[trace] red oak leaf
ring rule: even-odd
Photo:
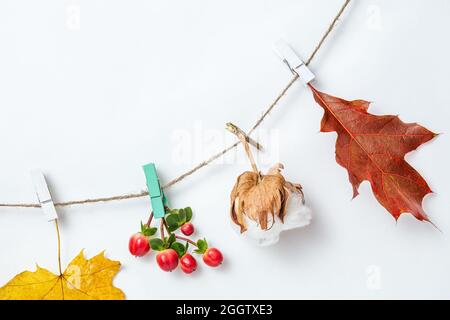
[[[315,101],[325,110],[321,124],[321,132],[337,132],[336,151],[336,161],[348,171],[349,179],[353,187],[353,197],[358,196],[358,188],[361,183],[366,180],[370,182],[373,193],[377,199],[392,215],[397,220],[402,213],[407,212],[412,214],[419,220],[430,221],[422,208],[422,201],[425,195],[432,192],[427,183],[416,170],[405,161],[404,156],[424,143],[434,138],[436,134],[415,123],[404,123],[397,116],[387,115],[379,116],[368,113],[369,102],[362,100],[347,101],[318,91],[310,84]]]

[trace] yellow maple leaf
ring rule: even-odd
[[[4,286],[0,290],[0,300],[122,300],[126,297],[121,290],[113,286],[112,282],[114,277],[118,272],[121,266],[120,262],[107,259],[102,252],[88,260],[85,259],[83,250],[71,261],[65,271],[62,273],[61,260],[61,242],[58,221],[56,218],[55,223],[58,243],[58,258],[59,276],[45,269],[38,266],[35,272],[27,271],[18,274]]]
[[[35,272],[26,271],[17,275],[3,287],[0,290],[0,299],[4,300],[8,299],[21,300],[122,300],[125,298],[123,291],[113,286],[112,281],[119,270],[121,265],[120,262],[111,260],[105,257],[103,252],[88,260],[85,259],[83,251],[81,251],[70,263],[64,273],[58,275],[38,266]]]

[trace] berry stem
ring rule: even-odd
[[[173,233],[171,232],[170,232],[169,228],[165,219],[163,217],[163,220],[164,226],[166,230],[169,234],[170,235]]]
[[[171,232],[170,232],[166,222],[164,218],[162,218],[161,221],[161,231],[160,231],[163,236],[164,232],[163,229],[165,228],[169,234],[170,235],[173,233]],[[196,243],[192,240],[188,238],[183,237],[175,234],[175,238],[180,240],[185,241],[195,246],[196,247],[198,247]],[[164,238],[164,236],[161,237]]]
[[[146,224],[147,227],[150,227],[152,221],[154,216],[153,211],[152,211],[150,215],[147,223]]]
[[[165,237],[164,230],[164,220],[165,222],[164,218],[161,218],[160,229],[161,240],[162,238],[163,242]]]
[[[175,236],[177,239],[185,241],[195,246],[196,247],[198,247],[196,243],[190,239],[180,236],[176,235]]]

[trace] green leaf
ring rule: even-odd
[[[157,232],[157,228],[155,227],[153,227],[149,228],[144,226],[144,230],[142,231],[142,235],[143,234],[148,237],[151,236],[152,236]]]
[[[171,234],[168,239],[167,241],[168,243],[169,248],[176,240],[175,234]]]
[[[168,228],[169,232],[173,232],[177,230],[179,227],[177,226],[169,226]]]
[[[156,238],[149,240],[150,245],[153,250],[160,251],[164,250],[164,243],[161,239],[157,238]]]
[[[180,226],[184,224],[186,221],[186,214],[184,210],[185,209],[180,209],[178,214],[178,218]]]
[[[203,253],[208,249],[208,245],[206,239],[200,239],[197,241],[197,245],[198,249],[194,252],[199,253]]]
[[[178,242],[175,242],[171,244],[170,248],[174,249],[177,253],[180,258],[186,253],[186,251],[185,247],[182,243]]]
[[[179,215],[175,214],[172,213],[166,217],[166,221],[169,227],[176,228],[180,227],[178,216]]]
[[[184,210],[186,215],[186,222],[187,222],[191,221],[193,213],[192,214],[192,209],[190,207],[186,207]]]

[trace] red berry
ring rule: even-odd
[[[195,259],[191,254],[187,253],[180,259],[180,264],[181,268],[184,273],[189,274],[196,270],[197,266],[197,263]]]
[[[207,265],[212,267],[216,267],[222,263],[223,261],[223,256],[221,252],[218,249],[214,248],[208,248],[203,255],[203,260]]]
[[[139,232],[131,236],[130,240],[129,241],[129,250],[132,255],[140,257],[145,255],[146,254],[150,251],[150,247],[148,238],[141,233]]]
[[[193,234],[194,232],[194,227],[192,223],[186,223],[182,225],[181,230],[181,231],[184,235],[189,236]]]
[[[160,268],[165,271],[171,271],[175,269],[178,265],[178,256],[177,252],[173,249],[167,249],[158,253],[156,257],[157,262]]]

